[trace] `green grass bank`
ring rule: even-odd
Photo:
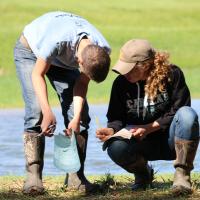
[[[173,175],[172,174],[168,175],[156,175],[155,179],[153,183],[153,188],[143,191],[133,192],[129,189],[133,181],[131,176],[121,175],[114,176],[110,175],[94,176],[90,176],[89,178],[92,182],[96,182],[102,185],[102,192],[91,195],[86,195],[80,192],[67,190],[67,188],[63,187],[63,183],[64,177],[59,176],[49,177],[44,177],[44,183],[46,190],[45,194],[41,196],[36,197],[26,196],[22,194],[21,189],[22,191],[23,181],[24,177],[18,177],[6,176],[0,177],[0,200],[31,200],[35,199],[42,200],[85,200],[147,200],[200,200],[200,174],[192,174],[193,191],[192,195],[178,197],[174,197],[170,192],[170,188],[172,184],[172,179]]]
[[[18,83],[15,72],[15,68],[13,60],[13,48],[16,40],[22,31],[24,26],[35,18],[46,12],[50,11],[59,10],[72,12],[82,16],[87,19],[97,27],[104,35],[112,47],[112,52],[111,56],[112,62],[112,67],[117,60],[119,51],[123,43],[132,38],[147,38],[158,49],[166,50],[170,52],[171,56],[171,61],[181,67],[185,73],[186,80],[191,91],[192,98],[200,98],[199,79],[200,70],[199,41],[200,28],[199,24],[200,18],[200,0],[158,0],[114,0],[103,0],[99,1],[95,0],[59,0],[55,1],[43,0],[44,1],[36,0],[32,1],[20,0],[0,0],[0,42],[1,40],[0,50],[0,108],[13,107],[19,107],[23,106],[19,83]],[[91,83],[89,87],[89,91],[88,95],[89,103],[108,103],[111,86],[113,80],[115,76],[111,71],[106,81],[100,84]],[[58,104],[57,97],[50,88],[50,101],[52,105]]]

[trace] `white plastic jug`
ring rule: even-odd
[[[70,173],[77,172],[80,168],[80,161],[77,148],[76,140],[74,132],[73,132],[71,136],[66,136],[60,133],[58,135],[54,135],[54,165],[59,169]]]

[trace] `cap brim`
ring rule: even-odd
[[[137,63],[127,63],[120,60],[118,60],[118,61],[112,69],[112,71],[113,71],[122,75],[125,75],[126,74],[132,70],[136,64]]]

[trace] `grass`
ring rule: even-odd
[[[192,174],[193,194],[188,196],[175,197],[171,194],[170,189],[172,182],[172,174],[158,175],[157,174],[153,184],[154,187],[145,191],[132,192],[130,189],[133,180],[131,176],[121,175],[114,176],[107,174],[103,176],[89,176],[90,181],[99,183],[103,188],[101,192],[96,194],[90,195],[86,195],[80,192],[74,191],[68,191],[67,188],[63,187],[63,181],[64,177],[58,177],[60,176],[52,177],[44,177],[44,185],[46,189],[46,194],[37,197],[38,200],[51,200],[55,199],[60,200],[84,200],[106,200],[110,199],[115,200],[129,200],[127,199],[136,200],[182,200],[186,199],[191,200],[196,200],[200,198],[200,174]],[[0,200],[14,200],[32,200],[36,197],[26,196],[21,193],[21,189],[23,185],[23,177],[18,177],[2,176],[0,179],[1,184],[0,187]]]
[[[1,0],[0,5],[0,41],[2,41],[0,47],[0,100],[0,108],[11,107],[19,107],[23,106],[20,90],[20,87],[15,74],[15,69],[13,59],[13,48],[16,40],[22,31],[25,25],[35,18],[46,12],[54,10],[62,10],[72,12],[80,15],[87,19],[97,27],[104,35],[112,47],[112,52],[111,57],[113,66],[117,60],[120,48],[124,42],[132,38],[147,38],[158,49],[163,49],[171,52],[171,61],[181,67],[185,73],[186,79],[193,98],[200,98],[200,92],[198,82],[200,71],[199,65],[200,61],[199,52],[199,35],[200,29],[199,25],[200,17],[200,2],[197,0],[181,0],[151,0],[122,0],[109,1],[103,0],[99,1],[95,0],[71,0],[67,1],[63,0],[52,1],[46,0],[41,1],[39,0],[32,1],[20,0]],[[109,99],[110,89],[115,75],[111,72],[105,82],[101,84],[92,83],[89,88],[88,98],[90,103],[107,103]],[[57,97],[50,88],[50,100],[53,105],[58,104]]]

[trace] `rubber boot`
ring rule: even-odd
[[[199,139],[193,140],[192,141],[186,140],[176,139],[175,141],[176,159],[174,165],[174,166],[176,170],[174,176],[173,184],[172,189],[172,193],[176,196],[184,194],[191,194],[192,192],[192,188],[190,176],[190,173],[193,168],[193,162],[196,154],[197,146],[198,148]]]
[[[88,132],[86,131],[82,131],[81,133],[76,135],[78,152],[80,160],[81,166],[80,170],[76,173],[74,173],[66,174],[65,182],[64,183],[68,188],[69,189],[73,189],[81,191],[86,193],[90,193],[97,192],[99,188],[99,185],[90,183],[87,179],[84,174],[84,165],[86,157],[86,153],[88,137]]]
[[[138,156],[138,158],[136,162],[125,167],[124,168],[129,172],[134,174],[135,178],[134,184],[131,187],[132,191],[142,190],[146,190],[147,188],[152,186],[153,177],[154,171],[151,166],[149,166],[147,161],[141,156]]]
[[[44,193],[44,188],[42,182],[43,159],[44,155],[45,142],[45,138],[43,135],[38,137],[37,138],[38,133],[31,133],[25,132],[24,135],[24,147],[26,160],[26,164],[27,178],[24,184],[23,191],[24,194],[35,195],[39,195]]]

